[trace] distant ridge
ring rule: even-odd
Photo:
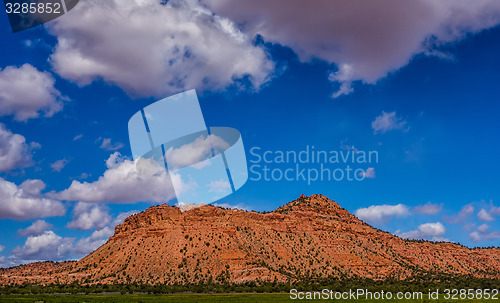
[[[335,202],[322,195],[313,195],[309,197],[303,196],[269,213],[261,213],[219,208],[207,205],[183,212],[178,208],[165,205],[155,206],[128,218],[115,229],[115,234],[102,246],[78,262],[42,262],[0,270],[0,284],[31,282],[50,283],[54,282],[67,283],[73,282],[84,283],[200,283],[223,281],[239,283],[255,280],[280,281],[297,281],[305,278],[330,277],[360,277],[377,279],[394,278],[401,279],[423,273],[442,273],[491,278],[500,278],[500,248],[472,249],[452,243],[434,243],[422,241],[408,241],[372,227],[357,218]]]

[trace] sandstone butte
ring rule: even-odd
[[[491,278],[500,278],[500,248],[478,248],[472,249],[456,244],[404,240],[389,233],[374,228],[360,220],[333,201],[322,195],[314,195],[309,197],[304,196],[269,213],[261,213],[219,208],[209,205],[182,212],[179,208],[166,205],[155,206],[128,218],[120,225],[116,227],[114,235],[102,246],[79,261],[34,263],[0,270],[0,284],[29,282],[50,283],[125,283],[129,282],[150,283],[202,283],[210,281],[227,281],[237,283],[253,280],[284,281],[295,281],[305,277],[349,277],[356,276],[382,280],[388,277],[403,279],[421,273],[443,273]]]

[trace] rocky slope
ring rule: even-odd
[[[314,195],[310,197],[303,196],[269,213],[259,213],[205,206],[182,212],[178,208],[165,205],[150,208],[125,220],[123,224],[116,227],[114,236],[104,245],[78,262],[52,263],[39,263],[0,271],[0,284],[27,281],[49,282],[112,283],[118,282],[179,283],[218,281],[242,282],[255,279],[284,281],[300,279],[304,277],[357,276],[381,279],[389,277],[404,278],[423,272],[437,272],[500,278],[500,249],[470,249],[456,244],[407,241],[372,227],[357,218],[325,196]]]

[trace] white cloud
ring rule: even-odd
[[[165,153],[165,158],[170,169],[174,170],[186,166],[191,165],[196,168],[202,168],[201,166],[209,164],[211,161],[202,161],[209,159],[212,152],[212,147],[215,151],[220,150],[225,151],[231,146],[221,138],[215,135],[210,135],[206,137],[200,136],[192,142],[175,149],[171,146]]]
[[[131,94],[145,96],[162,96],[193,88],[200,89],[221,89],[233,83],[237,79],[249,76],[252,84],[257,88],[268,80],[269,75],[275,67],[263,49],[253,45],[252,38],[239,31],[233,22],[228,19],[217,16],[196,0],[172,0],[165,3],[155,0],[90,0],[79,3],[71,17],[57,19],[49,25],[49,31],[57,36],[58,42],[51,60],[54,70],[62,77],[85,86],[98,78],[119,86]]]
[[[89,237],[81,239],[74,244],[73,252],[78,256],[83,256],[87,255],[106,243],[107,239],[112,236],[114,231],[108,227],[106,227],[100,230],[94,232]]]
[[[442,210],[443,206],[443,204],[434,204],[430,202],[425,203],[427,204],[416,206],[413,208],[413,212],[419,214],[434,215],[438,213]]]
[[[4,260],[0,259],[0,266],[14,266],[23,263],[27,263],[35,261],[43,261],[47,260],[58,261],[76,258],[80,258],[90,253],[106,242],[114,233],[114,228],[118,225],[122,223],[125,218],[137,213],[137,211],[131,211],[124,213],[120,213],[117,217],[110,221],[108,225],[92,232],[90,236],[82,238],[77,241],[75,238],[67,237],[61,237],[51,230],[42,231],[36,235],[30,235],[26,240],[24,245],[16,247],[12,252],[13,253],[8,259],[8,263]]]
[[[217,13],[243,25],[247,33],[262,35],[266,41],[270,41],[291,47],[303,62],[318,58],[337,65],[339,70],[330,74],[330,80],[337,82],[341,85],[334,97],[352,92],[351,82],[359,80],[365,83],[375,83],[380,79],[408,64],[414,56],[421,53],[429,55],[444,55],[438,48],[444,44],[461,40],[468,33],[475,33],[494,26],[500,22],[500,2],[496,0],[444,0],[440,1],[428,0],[401,1],[395,0],[363,1],[327,0],[305,1],[276,0],[271,3],[266,0],[203,0]]]
[[[483,224],[479,226],[478,225],[477,231],[482,232],[482,233],[487,232],[490,226],[487,224]]]
[[[352,64],[344,64],[339,65],[338,71],[330,73],[329,80],[333,82],[339,82],[340,86],[338,90],[332,94],[333,99],[341,96],[342,95],[347,95],[353,92],[352,84],[353,74],[354,72]]]
[[[84,172],[82,174],[75,178],[76,179],[86,179],[90,177],[92,175]]]
[[[442,218],[448,223],[454,224],[463,223],[470,215],[474,213],[475,208],[470,204],[463,206],[462,208],[458,214],[450,216],[446,216]]]
[[[482,209],[478,212],[477,216],[480,221],[489,222],[493,221],[496,219],[489,213],[485,209]]]
[[[59,172],[70,162],[66,159],[61,159],[54,162],[50,165],[53,171]]]
[[[231,190],[231,186],[229,182],[221,179],[222,180],[215,181],[211,181],[208,185],[207,183],[207,187],[209,187],[209,192],[224,193],[225,193]]]
[[[330,73],[328,80],[335,82],[339,82],[340,86],[338,90],[332,94],[333,99],[339,97],[343,95],[348,95],[354,91],[352,87],[352,82],[354,71],[354,67],[350,64],[345,63],[340,65],[338,71]]]
[[[469,234],[469,238],[474,242],[478,242],[482,240],[482,238],[479,232],[475,231]]]
[[[83,134],[78,134],[80,135],[76,135],[73,139],[73,141],[76,141],[82,138],[83,138]]]
[[[372,179],[376,177],[375,170],[375,168],[371,167],[370,167],[365,170],[367,171],[361,172],[359,174],[360,176],[366,178],[372,178]]]
[[[37,220],[28,227],[24,229],[19,229],[17,233],[21,236],[23,237],[34,236],[38,236],[40,235],[51,228],[52,228],[53,225],[43,220]]]
[[[495,240],[500,239],[500,232],[498,231],[489,231],[490,226],[486,224],[483,224],[478,227],[476,231],[472,232],[469,234],[469,238],[474,242],[479,242]]]
[[[15,134],[8,130],[4,125],[0,123],[0,171],[9,171],[18,168],[22,168],[27,167],[32,165],[32,157],[31,152],[32,148],[27,144],[24,136],[17,134]],[[0,104],[2,102],[0,99]]]
[[[73,254],[77,257],[81,257],[87,255],[95,250],[99,247],[106,243],[109,237],[110,237],[114,234],[114,230],[116,226],[123,223],[124,219],[139,212],[134,210],[125,213],[121,213],[106,226],[95,231],[88,237],[81,239],[75,243],[73,249],[72,248]]]
[[[19,188],[23,193],[27,195],[39,197],[41,196],[41,192],[45,189],[46,185],[43,181],[35,179],[34,180],[30,179],[25,181],[20,185],[19,184]]]
[[[13,251],[15,259],[22,260],[36,261],[49,260],[62,260],[67,258],[71,253],[73,238],[64,238],[54,233],[53,231],[49,230],[40,235],[28,237],[25,243],[22,247],[16,247]]]
[[[0,177],[0,218],[24,219],[46,217],[57,216],[61,216],[65,214],[65,208],[61,202],[56,200],[45,197],[40,193],[45,187],[45,183],[39,180],[28,180],[24,182],[19,186]]]
[[[5,246],[1,245],[0,246],[0,254],[5,248]],[[0,259],[0,261],[1,261],[1,260]]]
[[[355,215],[360,219],[369,223],[384,223],[388,222],[393,216],[400,217],[406,216],[410,214],[409,210],[407,206],[402,204],[396,205],[373,205],[367,208],[361,208],[355,211]]]
[[[483,208],[477,214],[477,216],[480,221],[487,222],[495,221],[495,216],[499,216],[500,214],[500,207],[497,207],[492,204],[490,204],[489,211]]]
[[[493,205],[491,205],[490,214],[496,216],[500,215],[500,207],[496,207]]]
[[[381,116],[376,117],[376,118],[372,123],[371,125],[373,130],[375,134],[380,133],[385,133],[388,131],[394,130],[403,129],[407,123],[403,120],[400,118],[396,116],[396,112],[387,113],[383,111]]]
[[[33,65],[25,64],[20,67],[10,66],[0,70],[0,115],[14,115],[14,119],[20,121],[24,121],[42,116],[50,117],[54,114],[62,110],[64,98],[58,90],[54,88],[55,80],[49,73],[38,71]]]
[[[102,229],[112,220],[106,208],[99,205],[91,204],[82,202],[78,202],[73,210],[73,220],[67,224],[67,227],[81,230]]]
[[[100,148],[108,151],[115,151],[120,149],[124,147],[124,144],[120,142],[117,142],[113,144],[110,138],[101,138],[99,139],[103,141],[102,142],[100,146]]]
[[[109,157],[106,163],[108,169],[104,173],[97,181],[91,183],[85,182],[81,182],[74,180],[69,188],[58,193],[51,193],[51,197],[63,200],[87,202],[92,203],[104,203],[108,202],[121,203],[147,202],[166,203],[176,196],[172,184],[173,181],[180,185],[175,188],[182,189],[183,185],[181,179],[176,176],[171,180],[169,175],[160,167],[156,167],[154,162],[150,164],[152,168],[150,170],[141,168],[140,172],[136,167],[136,162],[124,159],[117,151]],[[143,166],[149,161],[143,160]]]
[[[113,169],[117,168],[121,165],[127,161],[127,157],[123,156],[118,152],[115,152],[109,156],[109,158],[105,161],[107,169]]]
[[[428,223],[422,224],[418,226],[418,230],[415,230],[404,233],[399,234],[400,238],[411,239],[425,239],[430,238],[436,241],[442,241],[445,239],[440,237],[446,233],[446,229],[444,225],[440,222],[434,223]]]

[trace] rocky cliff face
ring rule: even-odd
[[[241,282],[258,279],[283,281],[300,279],[304,277],[357,276],[381,279],[389,277],[403,278],[423,272],[438,272],[500,278],[500,249],[471,249],[455,244],[406,241],[372,227],[358,219],[333,201],[322,195],[315,195],[308,197],[303,196],[269,213],[259,213],[205,206],[183,212],[178,208],[164,205],[150,208],[125,220],[123,224],[116,227],[114,236],[104,245],[78,262],[62,264],[59,269],[54,265],[50,265],[51,271],[37,270],[37,265],[31,265],[30,274],[20,276],[19,272],[27,273],[25,267],[0,271],[0,283],[28,280],[47,282],[57,281],[66,282],[76,281],[86,283],[144,282],[149,283],[181,283],[219,281]]]

